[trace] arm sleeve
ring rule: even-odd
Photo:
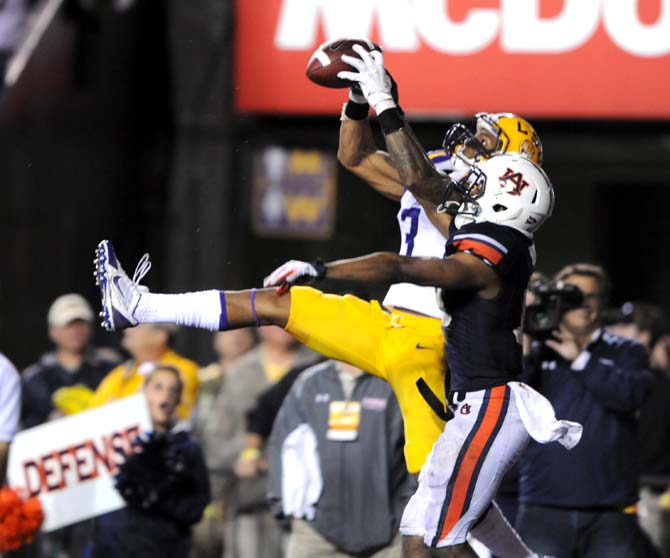
[[[19,374],[11,363],[7,359],[1,359],[0,364],[1,368],[0,373],[0,442],[6,442],[10,441],[18,429],[21,404],[21,384]]]
[[[611,359],[591,355],[585,352],[573,362],[572,369],[573,373],[581,379],[587,389],[606,407],[614,411],[633,412],[641,406],[651,391],[654,381],[653,376],[649,369],[649,362],[647,354],[642,346],[637,344],[624,346],[618,355]]]
[[[268,492],[268,498],[273,514],[277,517],[282,517],[282,478],[283,474],[282,457],[282,449],[284,441],[290,433],[300,425],[307,422],[307,418],[303,408],[302,394],[304,382],[295,383],[283,401],[273,426],[269,442],[269,454],[270,458]]]

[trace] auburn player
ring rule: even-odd
[[[311,306],[329,318],[329,332],[320,326],[322,342],[317,343],[312,335],[308,345],[337,359],[351,362],[390,382],[399,398],[405,421],[406,437],[406,456],[409,472],[417,473],[438,436],[442,433],[446,416],[445,365],[440,310],[434,288],[404,282],[391,285],[381,305],[352,297],[334,297],[320,293],[312,293]],[[442,258],[451,217],[437,212],[437,204],[419,197],[421,203],[405,185],[390,155],[376,148],[368,118],[369,105],[364,97],[352,90],[342,112],[338,158],[343,165],[383,195],[401,204],[397,216],[401,237],[400,255]],[[542,148],[538,135],[530,124],[522,118],[508,113],[494,114],[480,113],[475,116],[471,125],[455,124],[447,131],[442,149],[428,152],[427,156],[436,169],[447,173],[485,159],[497,153],[519,153],[541,165]],[[340,323],[355,324],[355,329],[340,327]],[[425,338],[423,343],[416,342],[418,334]],[[393,334],[387,333],[392,322]]]
[[[497,234],[504,236],[513,228],[530,235],[543,220],[521,209],[523,193],[529,184],[516,169],[507,168],[497,177],[502,189],[493,198],[476,200],[486,190],[475,186],[460,201],[454,222],[448,210],[436,223],[434,209],[440,201],[444,182],[428,163],[420,145],[402,117],[392,93],[390,76],[384,67],[382,54],[354,48],[360,58],[343,57],[356,71],[339,73],[338,77],[355,81],[364,97],[378,114],[390,156],[401,180],[421,204],[441,232],[452,225],[461,230],[448,241],[446,262],[461,250],[478,257],[495,269],[505,288],[495,297],[500,306],[511,312],[496,315],[486,297],[476,286],[461,292],[457,289],[442,297],[445,309],[451,314],[452,322],[445,333],[449,360],[454,360],[452,391],[458,390],[458,399],[465,400],[468,391],[495,384],[495,377],[500,381],[506,374],[500,370],[518,370],[518,348],[509,324],[519,323],[522,303],[518,298],[528,281],[524,268],[529,268],[521,250],[511,251]],[[467,430],[469,438],[458,440],[458,423],[465,424],[461,415],[469,415],[474,405],[465,401],[459,409],[456,420],[448,424],[444,434],[436,444],[422,473],[423,480],[403,519],[404,557],[421,557],[430,555],[427,546],[438,547],[453,557],[476,556],[465,542],[465,535],[477,519],[475,535],[499,556],[526,556],[531,553],[506,523],[494,505],[487,511],[477,507],[483,502],[487,507],[493,492],[479,490],[479,473],[485,472],[482,482],[498,486],[490,467],[496,460],[485,456],[498,439],[496,434],[482,434],[481,426]],[[489,155],[493,149],[504,149],[511,144],[510,137],[498,136],[487,146],[462,127],[454,126],[444,139],[448,152],[458,152],[449,146],[477,146],[482,156]],[[515,133],[523,135],[518,142],[518,151],[541,164],[541,146],[535,132],[518,121]],[[574,439],[563,442],[568,447],[577,442],[580,434],[579,425],[562,424],[561,428],[574,429]],[[550,405],[534,397],[537,409],[547,410],[548,425],[554,418]],[[431,491],[430,487],[444,488],[439,479],[445,479],[447,489],[445,498]],[[466,231],[468,221],[479,222],[488,229]],[[490,415],[484,412],[485,403],[477,414],[477,421],[490,422]],[[460,448],[455,465],[453,461],[454,442]],[[531,243],[527,246],[532,268],[534,249]],[[498,464],[503,473],[509,463],[503,458]],[[547,435],[534,432],[533,437],[548,441]],[[435,502],[443,502],[438,516],[435,512]],[[504,224],[502,229],[490,228],[490,223]],[[511,199],[504,196],[505,188],[510,188]],[[434,548],[432,555],[446,555]],[[477,274],[485,281],[484,270]],[[490,127],[491,118],[482,122]],[[488,440],[482,449],[482,439]]]

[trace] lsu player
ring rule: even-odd
[[[500,530],[501,519],[490,505],[500,479],[528,442],[528,429],[540,442],[565,437],[573,431],[567,424],[557,424],[552,412],[545,410],[542,432],[522,420],[520,396],[511,386],[521,370],[520,352],[513,330],[519,326],[524,293],[533,265],[533,234],[550,214],[553,206],[553,189],[539,166],[518,155],[497,155],[475,165],[457,182],[447,179],[452,199],[459,201],[454,220],[456,227],[449,239],[444,258],[420,258],[383,253],[328,264],[292,262],[271,273],[266,283],[275,286],[324,277],[388,285],[404,281],[442,289],[442,300],[452,319],[446,330],[451,371],[451,401],[455,414],[435,443],[420,474],[419,489],[408,505],[402,525],[406,558],[430,556],[475,557],[464,538],[469,531],[503,558],[526,558],[535,555],[518,539]],[[360,329],[371,309],[353,297],[335,297],[306,286],[295,286],[279,298],[273,289],[234,291],[208,291],[171,295],[150,293],[140,288],[139,281],[148,269],[145,261],[132,280],[125,274],[109,241],[101,242],[97,251],[96,274],[103,297],[103,326],[117,330],[148,322],[168,322],[217,330],[273,324],[283,327],[300,340],[326,354],[334,350],[332,336],[361,352],[359,357],[367,369],[379,366],[374,353],[367,355],[361,350],[370,346],[378,329]],[[419,335],[412,340],[412,349],[420,355],[435,353],[422,347],[426,338]],[[390,319],[383,334],[393,343],[396,326]],[[407,395],[400,390],[396,395],[407,404]],[[329,296],[338,302],[328,307]]]

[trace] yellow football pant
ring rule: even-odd
[[[346,362],[389,382],[397,398],[404,419],[405,439],[405,456],[409,472],[418,473],[433,445],[444,429],[444,409],[446,403],[444,341],[440,320],[397,310],[390,312],[382,308],[377,301],[368,302],[351,295],[342,296],[327,294],[309,287],[292,287],[291,292],[291,306],[289,319],[285,329],[304,344],[327,357]]]

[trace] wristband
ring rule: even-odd
[[[261,453],[259,449],[255,448],[245,448],[240,455],[240,459],[245,461],[257,459],[261,457]]]
[[[327,270],[326,266],[321,259],[317,259],[317,260],[310,263],[314,268],[317,272],[316,280],[323,280],[326,276]]]
[[[362,104],[352,99],[350,94],[348,102],[344,106],[343,113],[345,117],[354,120],[362,120],[367,118],[369,110],[369,104],[366,102]]]
[[[396,106],[383,111],[377,115],[384,135],[388,135],[401,129],[404,127],[404,122]]]

